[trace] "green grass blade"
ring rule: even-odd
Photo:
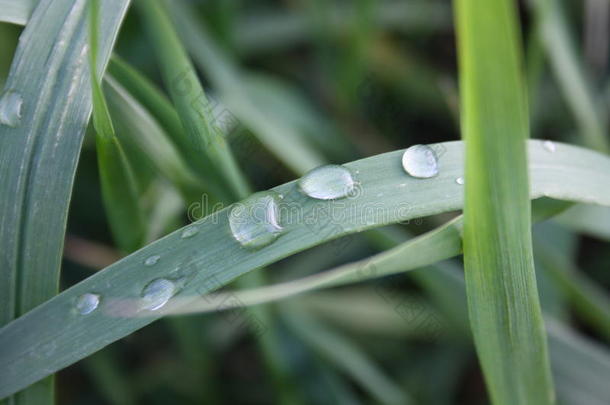
[[[80,147],[91,108],[90,93],[78,90],[90,88],[86,66],[87,23],[85,2],[64,0],[54,1],[42,0],[35,9],[23,33],[13,62],[6,89],[19,95],[23,101],[21,108],[21,119],[14,127],[0,125],[0,159],[2,166],[0,209],[0,242],[3,247],[2,264],[3,276],[0,282],[0,325],[26,312],[57,293],[59,272],[69,200]],[[113,0],[104,9],[103,40],[101,44],[100,71],[104,67],[129,1]],[[52,382],[48,380],[17,396],[17,402],[47,403],[52,401]]]
[[[457,0],[455,4],[458,38],[462,119],[462,134],[466,144],[466,176],[464,214],[464,259],[470,321],[478,354],[492,402],[496,404],[554,404],[554,393],[547,350],[545,333],[536,284],[532,247],[528,176],[525,140],[528,136],[527,101],[522,71],[516,3],[511,0],[480,2],[472,0]]]
[[[25,25],[33,11],[34,7],[36,6],[37,0],[0,0],[0,22],[6,22],[21,25]]]
[[[223,210],[192,225],[200,230],[193,238],[181,238],[181,231],[177,231],[110,266],[71,288],[0,330],[0,362],[9,365],[0,370],[0,397],[4,397],[84,357],[150,323],[159,317],[160,313],[154,312],[148,317],[133,316],[143,287],[154,278],[186,276],[187,283],[176,298],[176,302],[199,296],[228,283],[238,276],[310,247],[350,233],[404,220],[458,209],[462,206],[463,188],[454,181],[463,174],[463,142],[451,142],[433,145],[445,151],[439,160],[441,171],[437,177],[424,181],[407,176],[399,164],[403,151],[397,151],[345,164],[355,174],[365,193],[355,199],[344,199],[338,208],[338,219],[333,225],[323,220],[312,226],[300,220],[321,207],[335,203],[312,200],[299,193],[294,181],[274,188],[277,193],[284,195],[284,204],[300,207],[303,217],[292,218],[285,226],[285,235],[260,251],[245,250],[231,237],[228,227],[228,209]],[[610,159],[598,153],[559,143],[554,153],[549,153],[539,141],[530,141],[531,197],[544,197],[591,202],[610,206],[610,196],[605,191],[610,183]],[[100,308],[87,316],[80,316],[72,311],[76,298],[87,291],[102,295]],[[365,209],[378,202],[378,193],[384,193],[384,215]],[[143,261],[153,255],[160,255],[162,259],[154,266],[144,266]],[[339,215],[341,213],[359,212],[363,215]],[[403,194],[401,184],[405,184],[409,192]],[[55,344],[53,351],[48,350],[48,344]],[[171,311],[173,303],[163,309]]]
[[[284,318],[290,326],[314,351],[318,352],[359,383],[378,402],[385,405],[400,404],[410,404],[410,400],[400,387],[390,380],[358,347],[331,328],[325,326],[304,312],[292,307],[290,311],[285,311]]]
[[[578,205],[571,208],[556,218],[557,222],[565,226],[574,231],[606,241],[610,241],[610,211],[607,207],[592,205]]]
[[[89,4],[90,13],[89,24],[89,54],[92,89],[93,123],[96,133],[96,144],[99,170],[103,201],[113,236],[119,248],[125,252],[132,252],[142,246],[146,232],[146,226],[139,202],[139,194],[132,169],[120,143],[116,136],[106,101],[101,86],[101,80],[97,71],[97,58],[99,38],[99,0],[91,0]]]
[[[148,159],[151,166],[155,168],[160,174],[178,188],[186,199],[198,198],[200,193],[209,186],[191,170],[164,130],[145,108],[111,76],[107,76],[105,80],[106,84],[105,88],[110,108],[116,123],[118,135],[122,142],[140,150]]]
[[[249,194],[249,189],[231,152],[222,133],[217,127],[219,123],[215,123],[210,111],[211,105],[206,96],[192,64],[181,43],[163,6],[159,0],[151,0],[145,3],[140,3],[140,11],[143,16],[160,64],[164,79],[183,125],[191,139],[191,146],[203,155],[208,157],[220,176],[224,179],[236,198],[242,197]]]
[[[596,99],[584,72],[583,66],[579,64],[579,58],[574,48],[574,42],[571,37],[561,9],[562,2],[554,0],[532,0],[534,15],[540,28],[540,34],[548,55],[551,66],[557,79],[565,100],[573,114],[586,145],[602,152],[608,153],[610,149],[607,133],[607,124],[596,104]]]
[[[302,174],[307,171],[324,163],[323,157],[304,140],[304,136],[288,124],[277,119],[269,120],[270,116],[277,118],[273,110],[267,110],[260,100],[253,96],[244,83],[247,79],[229,57],[212,40],[204,27],[193,18],[195,12],[183,3],[174,3],[170,10],[177,30],[192,55],[195,62],[206,74],[208,78],[222,100],[241,123],[251,129],[261,142],[285,164],[296,173]]]
[[[536,241],[538,255],[552,278],[571,303],[576,313],[580,315],[581,319],[603,335],[610,342],[610,299],[605,292],[585,276],[561,250],[539,237]]]

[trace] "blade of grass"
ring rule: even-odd
[[[153,0],[141,4],[140,10],[143,16],[154,46],[158,53],[158,58],[165,81],[181,121],[192,139],[198,140],[199,150],[208,156],[212,166],[228,185],[232,192],[232,200],[246,198],[251,192],[247,181],[236,162],[223,134],[211,113],[210,104],[206,97],[201,84],[161,2],[157,0]],[[277,354],[277,334],[268,307],[247,309],[256,329],[261,323],[270,329],[266,334],[256,336],[258,343],[276,386],[280,402],[288,404],[299,403],[289,391],[287,378],[289,370],[282,357]],[[264,282],[263,274],[259,272],[239,281],[242,285],[258,285]]]
[[[63,0],[54,1],[42,0],[33,12],[28,25],[22,34],[5,88],[17,93],[23,101],[21,108],[21,121],[14,127],[0,125],[0,159],[3,174],[0,179],[0,187],[3,191],[0,200],[0,242],[3,247],[2,261],[3,275],[0,281],[0,325],[28,311],[57,293],[59,273],[70,194],[80,147],[91,108],[90,92],[78,89],[90,89],[85,55],[87,38],[85,5],[83,1]],[[103,9],[102,40],[100,44],[99,72],[103,70],[128,4],[128,0],[111,0]],[[53,398],[52,380],[46,380],[16,397],[18,403],[51,403]]]
[[[105,208],[114,239],[119,247],[125,252],[132,252],[142,246],[146,231],[146,227],[139,202],[139,193],[131,166],[116,136],[106,101],[101,86],[101,80],[97,70],[97,63],[99,27],[99,0],[90,0],[89,5],[90,12],[89,25],[89,63],[92,87],[93,123],[96,133],[96,145],[102,194]]]
[[[128,256],[69,289],[0,330],[0,362],[7,365],[0,370],[0,399],[84,357],[150,323],[162,314],[152,311],[149,317],[134,316],[139,305],[142,288],[154,278],[187,276],[187,282],[176,298],[197,297],[226,284],[240,275],[272,263],[297,252],[340,236],[407,219],[460,209],[463,189],[454,180],[463,174],[462,141],[433,145],[445,151],[439,160],[441,171],[437,177],[424,181],[407,176],[399,164],[403,151],[397,151],[345,164],[355,174],[365,193],[357,198],[343,200],[337,211],[338,218],[332,224],[322,220],[310,226],[302,220],[325,206],[336,206],[333,202],[316,201],[298,193],[295,181],[276,187],[274,191],[284,196],[284,204],[299,207],[300,214],[285,224],[284,235],[262,250],[250,251],[242,248],[230,235],[228,223],[229,210],[225,209],[194,224],[200,231],[195,237],[184,239],[178,231]],[[530,141],[531,198],[536,198],[544,195],[555,198],[596,203],[610,206],[610,196],[605,191],[610,183],[610,159],[598,153],[558,143],[554,153],[549,153],[539,141]],[[95,292],[103,297],[98,310],[85,317],[71,311],[75,301],[82,293]],[[384,192],[383,213],[373,212],[365,207],[380,203],[376,195]],[[153,255],[161,255],[157,265],[144,268],[143,261]],[[401,192],[400,184],[406,184],[407,193]],[[48,344],[55,344],[54,350],[48,351]],[[165,309],[171,311],[173,305],[169,303]]]
[[[358,347],[335,331],[319,322],[303,311],[291,305],[289,312],[285,307],[283,311],[283,317],[290,327],[309,345],[323,356],[328,358],[340,369],[362,385],[376,401],[382,404],[407,404],[412,403],[403,390],[391,381]]]
[[[222,100],[236,117],[246,126],[251,129],[261,142],[295,172],[301,174],[322,164],[324,160],[315,149],[310,146],[304,139],[303,135],[277,117],[273,110],[267,110],[265,105],[252,95],[245,83],[246,77],[227,55],[211,39],[205,28],[194,19],[193,10],[184,3],[172,3],[170,11],[176,27],[188,50],[192,53],[195,63],[204,71]],[[271,121],[270,117],[276,118]]]
[[[534,16],[540,28],[540,34],[548,55],[550,63],[566,102],[572,111],[580,132],[584,139],[586,145],[605,153],[610,151],[609,142],[607,136],[607,122],[602,116],[596,104],[596,99],[582,67],[579,63],[580,58],[576,54],[574,42],[570,35],[562,10],[562,2],[553,0],[532,0]]]
[[[536,284],[531,237],[531,224],[526,149],[528,127],[526,93],[521,68],[521,55],[516,5],[512,0],[481,2],[473,0],[457,0],[455,4],[458,38],[462,119],[462,134],[466,144],[466,176],[464,212],[464,259],[470,322],[478,355],[492,402],[496,404],[553,404],[555,397],[550,369],[544,328]]]
[[[33,11],[34,7],[36,6],[37,0],[0,0],[0,22],[6,22],[21,25],[25,25]]]
[[[222,133],[214,126],[218,124],[211,121],[209,112],[210,104],[200,83],[195,70],[182,45],[160,1],[156,0],[138,3],[154,47],[157,53],[164,79],[183,125],[190,137],[192,147],[205,156],[209,158],[213,167],[217,168],[217,174],[227,182],[235,198],[246,196],[249,192],[248,187],[230,150]]]

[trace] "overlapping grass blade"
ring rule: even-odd
[[[91,108],[90,92],[78,89],[89,89],[89,80],[86,65],[87,40],[86,17],[86,2],[70,0],[49,1],[42,0],[35,9],[23,34],[13,62],[6,89],[13,92],[22,100],[20,121],[13,127],[0,125],[0,158],[3,174],[0,180],[0,187],[3,191],[0,201],[0,242],[3,247],[2,264],[3,276],[0,282],[0,325],[22,314],[56,294],[69,199],[80,147]],[[129,1],[125,0],[112,0],[103,8],[102,41],[100,45],[99,72],[103,70]],[[46,382],[19,395],[16,400],[25,402],[46,403],[52,401],[52,382]]]
[[[248,89],[248,79],[232,61],[211,39],[206,30],[193,17],[193,12],[185,3],[174,3],[170,10],[174,19],[176,28],[187,48],[192,53],[195,63],[203,70],[222,100],[241,123],[251,129],[263,144],[295,172],[301,174],[325,162],[321,155],[304,139],[303,135],[281,120],[274,111],[266,108]]]
[[[97,62],[99,26],[99,0],[91,0],[89,8],[89,56],[90,78],[92,86],[93,122],[96,133],[96,146],[102,194],[105,208],[114,239],[119,247],[125,252],[132,252],[143,245],[146,232],[146,226],[139,202],[139,192],[131,166],[115,133],[112,121],[101,86],[101,79],[97,71]]]
[[[245,250],[232,238],[228,229],[228,210],[223,210],[192,225],[200,229],[194,238],[183,239],[177,231],[112,265],[66,291],[0,330],[0,361],[7,365],[0,373],[0,397],[4,397],[84,357],[148,324],[161,315],[152,311],[149,317],[136,316],[141,290],[152,279],[181,273],[189,280],[176,299],[183,304],[227,283],[240,275],[320,243],[351,233],[398,221],[459,209],[462,204],[462,186],[455,183],[455,179],[463,174],[463,145],[460,141],[434,145],[444,151],[439,160],[441,171],[437,177],[424,181],[408,177],[399,164],[402,151],[397,151],[346,164],[355,174],[365,192],[359,198],[345,200],[339,211],[347,214],[333,223],[321,221],[310,227],[302,220],[323,205],[334,203],[312,200],[299,193],[293,181],[273,189],[284,196],[285,203],[299,207],[300,214],[285,225],[285,234],[271,245],[257,252]],[[531,198],[545,195],[554,198],[595,203],[610,206],[610,197],[605,191],[610,183],[610,160],[601,154],[558,143],[555,153],[549,153],[539,141],[530,141]],[[102,295],[102,303],[99,309],[88,316],[79,316],[72,311],[75,298],[91,290]],[[384,192],[383,213],[366,211],[367,204],[378,201],[375,195]],[[157,265],[144,268],[143,261],[151,255],[161,255]],[[49,344],[55,344],[53,351],[47,350]],[[167,310],[171,311],[173,304],[168,304]]]
[[[212,166],[216,168],[217,175],[224,179],[233,193],[234,198],[242,198],[249,194],[248,187],[231,152],[227,145],[224,135],[218,127],[223,123],[214,122],[210,112],[211,106],[200,83],[195,70],[170,22],[162,5],[159,0],[150,0],[139,7],[142,14],[154,47],[157,53],[164,79],[183,125],[186,131],[190,136],[191,147],[202,155],[208,157]]]
[[[25,25],[29,18],[38,0],[0,0],[0,22],[6,22],[21,25]]]
[[[574,115],[579,131],[584,138],[585,144],[600,151],[608,153],[610,149],[607,133],[607,123],[596,103],[596,98],[584,72],[584,68],[579,62],[580,58],[576,54],[574,41],[570,34],[562,12],[562,2],[551,0],[531,0],[541,39],[546,49],[550,63],[566,102]]]
[[[528,199],[528,177],[525,139],[529,136],[526,94],[522,73],[516,5],[513,0],[482,2],[470,0],[456,0],[456,6],[460,75],[462,135],[466,144],[466,176],[464,214],[464,259],[470,321],[478,354],[492,402],[496,404],[554,404],[554,393],[547,351],[546,338],[538,297],[532,252],[530,206]]]

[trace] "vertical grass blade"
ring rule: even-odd
[[[538,296],[533,261],[526,147],[528,132],[527,103],[521,63],[516,5],[512,0],[484,1],[456,0],[462,116],[462,134],[466,142],[466,181],[464,213],[464,254],[470,321],[478,354],[492,402],[497,405],[524,404],[553,404],[554,396],[544,328]]]
[[[5,87],[21,100],[20,117],[12,126],[0,125],[0,190],[0,243],[2,247],[0,289],[0,321],[1,325],[37,306],[57,293],[60,264],[70,195],[80,148],[91,109],[90,91],[80,91],[89,88],[89,76],[86,68],[87,36],[86,2],[81,0],[41,0],[35,9],[21,37],[8,80]],[[100,70],[104,67],[129,0],[110,0],[103,9],[102,40],[100,44]],[[15,396],[16,403],[44,404],[53,402],[53,381],[48,379]]]
[[[97,58],[99,38],[99,0],[91,0],[89,4],[89,44],[90,78],[92,87],[93,121],[96,134],[96,147],[103,199],[106,212],[114,239],[120,249],[126,252],[131,252],[140,247],[144,241],[146,230],[146,226],[138,200],[139,196],[134,175],[132,169],[115,132],[101,85],[101,80],[97,71]]]

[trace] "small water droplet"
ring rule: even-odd
[[[327,165],[313,169],[303,176],[298,182],[299,189],[305,194],[312,198],[324,200],[330,200],[342,198],[348,196],[354,189],[356,184],[350,171],[345,167],[338,165]]]
[[[158,263],[161,257],[158,255],[154,255],[145,259],[144,264],[147,266],[152,266]]]
[[[163,307],[173,296],[177,290],[176,282],[163,278],[156,279],[147,284],[142,291],[141,295],[142,299],[142,308],[153,311]]]
[[[399,184],[399,187],[406,187],[407,184],[406,183],[403,183]]]
[[[545,150],[552,153],[556,151],[556,146],[554,142],[550,140],[546,140],[544,141],[543,142],[543,146]]]
[[[99,306],[100,300],[100,295],[91,293],[86,293],[77,298],[75,307],[77,312],[82,315],[86,315],[94,311]]]
[[[21,121],[22,108],[23,100],[21,95],[17,92],[11,90],[7,90],[0,98],[0,123],[11,127],[15,127],[19,125]]]
[[[190,226],[183,230],[181,234],[181,238],[185,239],[190,238],[194,236],[199,233],[199,228],[195,226]]]
[[[405,151],[402,157],[402,164],[405,171],[410,175],[417,178],[430,178],[435,176],[439,173],[438,165],[438,161],[435,153],[433,149],[426,145],[413,145]]]
[[[463,177],[460,177],[456,178],[455,182],[459,185],[464,185],[465,183],[465,181]]]
[[[279,221],[279,197],[277,193],[273,192],[256,193],[242,202],[234,205],[229,214],[229,224],[233,236],[242,246],[252,249],[259,249],[271,243],[278,238],[283,229]]]
[[[383,197],[384,194],[383,193],[379,193],[375,196],[378,197]]]

